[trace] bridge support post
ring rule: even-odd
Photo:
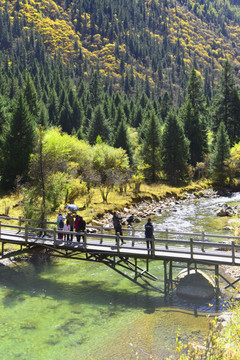
[[[169,291],[168,290],[168,284],[167,269],[167,262],[168,261],[164,260],[164,295],[167,296]]]
[[[56,248],[56,228],[54,228],[53,231],[53,237],[54,245]]]
[[[136,228],[132,227],[132,237],[135,237],[135,229]],[[132,242],[132,248],[135,244],[135,242],[133,239]]]
[[[204,248],[205,238],[205,233],[206,232],[202,231],[202,237],[201,235],[202,239],[200,240],[202,240],[202,244],[201,251],[204,252],[205,252]]]
[[[117,251],[120,252],[120,236],[119,231],[116,236],[116,239]]]
[[[43,228],[46,230],[47,228],[47,220],[48,219],[44,218],[43,223]],[[43,237],[46,236],[46,231],[45,231],[43,235]]]
[[[3,259],[4,255],[4,242],[2,242],[2,252],[1,256]]]
[[[217,298],[219,293],[220,292],[219,283],[219,266],[217,265],[215,265],[215,280],[216,294]]]
[[[135,279],[137,279],[137,258],[135,258]]]
[[[103,224],[101,224],[100,229],[101,234],[103,234],[104,228],[103,229]],[[100,239],[100,244],[102,244],[103,240],[102,236]]]
[[[19,216],[18,221],[18,223],[19,229],[17,233],[20,233],[21,229],[20,230],[21,224],[21,216]]]
[[[232,244],[232,265],[235,265],[235,243],[233,240],[231,244]]]
[[[166,240],[167,240],[168,240],[168,233],[168,229],[166,229],[166,236],[165,234]],[[166,249],[168,249],[168,242],[169,241],[166,241],[165,246]]]
[[[87,251],[87,231],[84,231],[83,242],[85,251],[86,249]]]
[[[173,290],[173,286],[172,275],[172,261],[170,261],[169,266],[169,281],[170,285],[169,283],[171,291]]]
[[[27,246],[28,240],[28,224],[25,224],[25,243]]]

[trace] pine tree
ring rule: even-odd
[[[49,118],[50,124],[56,125],[58,124],[59,114],[59,100],[56,91],[53,89],[50,96],[48,108],[49,114]]]
[[[108,143],[110,139],[110,135],[111,133],[109,125],[105,117],[105,115],[101,105],[97,106],[93,114],[90,125],[88,135],[88,139],[91,145],[95,143],[98,136],[101,136],[103,142],[104,142]]]
[[[119,148],[125,149],[129,158],[130,163],[132,163],[132,159],[133,153],[129,137],[128,133],[128,129],[126,123],[126,122],[123,118],[119,124],[117,130],[117,132],[115,138],[114,147]]]
[[[189,142],[184,133],[183,125],[174,112],[171,110],[168,115],[166,119],[164,128],[162,136],[162,168],[171,184],[175,184],[186,179],[188,175],[188,168],[187,163],[189,159]]]
[[[148,166],[148,168],[146,171],[146,176],[149,181],[154,182],[157,180],[157,175],[160,168],[160,151],[161,141],[160,124],[159,120],[152,111],[150,112],[144,123],[143,140],[142,150],[142,154],[144,161]]]
[[[44,103],[42,101],[39,106],[39,112],[37,120],[37,123],[42,126],[43,129],[46,129],[48,127],[49,121],[49,116],[48,111]]]
[[[62,109],[60,113],[59,120],[59,124],[62,128],[63,131],[68,133],[70,135],[73,129],[72,118],[73,111],[69,103],[68,99],[65,98],[65,100],[63,104]]]
[[[89,86],[89,90],[90,96],[89,100],[91,105],[93,108],[100,104],[102,97],[102,88],[100,82],[100,78],[99,73],[98,71],[94,71],[92,75],[91,80]]]
[[[235,110],[240,108],[240,99],[239,94],[236,88],[235,81],[233,74],[233,70],[231,65],[228,59],[224,64],[223,72],[222,72],[215,97],[214,96],[212,107],[212,117],[213,125],[212,123],[213,131],[216,133],[221,122],[223,121],[225,125],[231,144],[232,144],[240,139],[240,112]]]
[[[30,113],[35,117],[37,117],[39,109],[38,101],[38,97],[35,86],[29,73],[27,75],[25,87],[24,91],[24,95],[28,105]]]
[[[26,179],[30,157],[30,155],[33,149],[34,141],[34,126],[32,118],[27,104],[25,98],[21,92],[18,99],[10,121],[10,124],[7,132],[5,136],[5,141],[3,146],[3,150],[4,162],[2,169],[2,182],[3,186],[9,189],[14,186],[14,182],[17,176],[19,176],[23,179]]]
[[[212,180],[216,183],[222,185],[226,182],[227,178],[229,175],[229,170],[227,162],[230,156],[230,142],[229,137],[227,133],[226,128],[223,122],[221,122],[219,126],[218,133],[217,131],[216,141],[213,153],[210,160],[210,172]]]
[[[188,84],[186,100],[180,111],[182,120],[184,125],[185,135],[189,139],[190,143],[190,164],[196,167],[196,163],[204,160],[204,154],[208,151],[207,144],[207,137],[206,132],[205,125],[202,119],[205,109],[205,104],[201,86],[200,78],[196,75],[196,70],[193,68],[191,72],[190,77]]]

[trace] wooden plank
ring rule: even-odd
[[[0,241],[3,243],[26,244],[33,244],[41,246],[56,247],[66,249],[73,249],[80,252],[92,252],[90,251],[115,255],[118,254],[133,257],[139,257],[147,259],[148,255],[145,238],[141,239],[144,243],[144,246],[138,242],[140,238],[136,238],[135,246],[134,247],[130,245],[132,237],[129,237],[129,247],[128,244],[121,246],[120,243],[121,238],[117,236],[118,244],[119,245],[115,246],[116,235],[112,235],[98,234],[98,238],[107,236],[107,244],[101,244],[97,243],[97,237],[88,234],[84,234],[86,237],[85,247],[75,242],[70,243],[63,240],[57,240],[54,234],[56,234],[56,230],[46,231],[53,235],[52,237],[45,236],[43,239],[36,234],[29,233],[31,228],[26,227],[27,230],[18,234],[12,230],[15,226],[9,225],[10,229],[2,231]],[[216,249],[207,249],[204,253],[199,249],[195,249],[194,246],[195,242],[192,241],[191,253],[188,248],[177,246],[175,247],[170,245],[177,242],[168,239],[168,249],[163,245],[161,246],[155,243],[155,254],[153,255],[153,259],[158,260],[171,259],[175,261],[188,261],[192,259],[194,262],[235,265],[240,266],[240,254],[235,252],[237,251],[234,242],[230,245],[232,251],[226,252],[222,251],[216,252]],[[220,246],[219,242],[210,244],[215,247]],[[177,241],[178,244],[182,244],[182,242]],[[24,236],[28,233],[28,237]],[[127,240],[125,236],[123,240]],[[86,243],[88,244],[86,249]]]

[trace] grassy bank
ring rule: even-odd
[[[180,198],[184,198],[190,191],[200,195],[202,190],[209,188],[209,183],[205,181],[206,182],[191,183],[190,185],[183,187],[173,187],[162,184],[156,184],[152,185],[142,184],[140,193],[136,194],[128,187],[126,191],[121,192],[116,188],[111,191],[108,197],[108,203],[103,203],[99,188],[93,188],[91,191],[91,198],[90,203],[86,206],[89,201],[88,195],[76,199],[75,204],[79,206],[80,210],[78,212],[86,219],[87,223],[91,222],[92,220],[101,218],[105,213],[114,211],[115,210],[121,211],[126,207],[128,207],[132,204],[140,202],[145,200],[150,201],[154,200],[158,201],[168,197]],[[20,192],[13,192],[9,194],[2,194],[0,201],[0,215],[8,215],[11,217],[15,217],[24,216],[23,207],[23,194]],[[55,221],[58,211],[64,211],[65,205],[63,202],[57,209],[48,216],[48,220]]]
[[[204,345],[195,344],[191,343],[187,345],[183,345],[183,343],[177,339],[177,344],[175,354],[167,360],[240,360],[240,348],[239,344],[240,338],[240,305],[235,303],[227,309],[226,321],[220,323],[217,318],[210,321],[209,326],[209,331],[206,339]]]

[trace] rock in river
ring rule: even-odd
[[[188,269],[184,269],[178,274],[177,279],[177,287],[176,291],[177,295],[182,296],[180,297],[196,298],[204,300],[211,299],[215,294],[215,289],[213,281],[201,270],[192,270],[188,273]]]

